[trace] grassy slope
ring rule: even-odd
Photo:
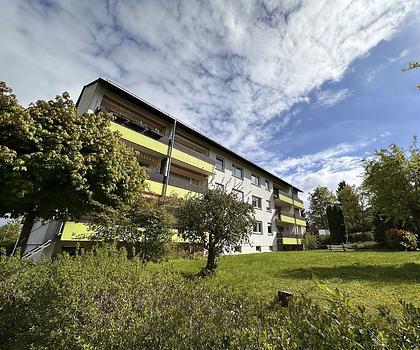
[[[317,298],[322,294],[312,280],[313,274],[330,286],[339,288],[350,293],[352,299],[368,306],[372,306],[381,304],[396,305],[400,298],[420,306],[420,253],[394,252],[341,252],[309,251],[307,252],[287,252],[226,256],[219,259],[219,268],[215,278],[208,279],[202,283],[222,283],[267,300],[273,298],[278,290],[287,290],[295,293],[302,292]],[[178,271],[187,276],[191,276],[197,273],[204,264],[204,260],[200,259],[188,260],[177,259],[152,267],[167,268]]]

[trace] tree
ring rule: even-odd
[[[420,62],[414,61],[413,61],[409,63],[407,68],[404,68],[403,71],[406,71],[418,68],[420,68]],[[418,87],[416,88],[420,89],[420,84],[416,86]]]
[[[20,228],[21,230],[21,225],[19,220],[11,220],[4,225],[0,227],[0,248],[5,248],[7,253],[11,253],[16,242],[19,236]]]
[[[340,198],[340,194],[341,190],[345,188],[347,186],[348,186],[346,182],[343,180],[341,181],[340,181],[337,187],[336,194],[337,198],[339,203],[341,204]]]
[[[347,185],[347,184],[342,187],[337,196],[344,216],[346,231],[348,233],[355,227],[360,227],[363,220],[363,216],[362,209],[360,203],[360,199],[357,190],[358,189],[354,186]]]
[[[20,105],[12,91],[4,82],[0,82],[0,184],[0,217],[8,213],[13,217],[25,217],[19,242],[19,247],[25,247],[34,221],[38,219],[48,220],[53,218],[60,219],[77,218],[100,209],[101,205],[114,206],[129,199],[143,187],[146,176],[145,170],[139,166],[135,152],[127,148],[118,135],[109,128],[112,115],[100,113],[96,114],[90,113],[79,115],[67,92],[51,101],[39,101],[25,109]]]
[[[326,212],[327,207],[336,203],[336,198],[334,194],[326,187],[322,186],[317,186],[309,195],[309,200],[308,223],[311,231],[317,233],[319,229],[326,229],[328,226],[328,222]]]
[[[331,205],[327,207],[326,214],[327,212],[328,225],[332,239],[337,243],[341,243],[346,241],[346,229],[345,225],[343,212],[339,205],[335,204],[336,205]]]
[[[202,273],[213,273],[216,269],[216,258],[225,251],[231,250],[236,246],[248,242],[254,223],[254,208],[249,204],[236,199],[235,193],[227,193],[221,190],[210,190],[201,196],[194,196],[186,198],[177,210],[176,215],[177,219],[178,231],[181,237],[187,241],[202,243],[207,251],[207,264]]]
[[[394,144],[387,149],[383,149],[376,151],[374,159],[365,161],[364,165],[365,171],[363,184],[370,197],[370,200],[378,216],[384,216],[394,221],[399,221],[405,224],[413,223],[415,225],[417,232],[420,232],[420,151],[417,145],[416,138],[414,137],[407,153],[401,148]]]
[[[121,203],[117,208],[105,207],[103,211],[92,215],[89,225],[94,234],[91,238],[98,241],[113,242],[124,244],[129,248],[133,248],[133,254],[141,257],[144,263],[151,261],[157,261],[164,253],[166,245],[171,239],[171,216],[164,208],[164,203],[159,203],[158,199],[141,197],[140,193],[136,200],[126,203]]]

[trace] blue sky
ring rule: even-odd
[[[420,81],[420,70],[402,73],[401,69],[411,60],[420,59],[420,6],[418,0],[286,1],[113,1],[17,1],[0,0],[1,45],[0,50],[0,79],[11,85],[23,105],[40,98],[49,99],[66,90],[76,100],[83,85],[99,76],[109,78],[214,138],[226,146],[283,177],[305,191],[305,195],[317,185],[325,185],[333,189],[342,178],[353,184],[361,183],[362,159],[372,155],[375,149],[394,143],[407,146],[413,134],[420,134],[420,92],[415,87]]]

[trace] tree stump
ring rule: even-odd
[[[277,298],[278,298],[278,302],[280,303],[282,307],[288,307],[289,301],[293,299],[293,294],[289,292],[285,291],[278,291]]]

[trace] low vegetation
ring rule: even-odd
[[[266,286],[253,278],[257,275],[267,279],[277,278],[276,288],[291,287],[283,278],[290,267],[284,266],[277,276],[270,275],[285,261],[277,261],[268,275],[268,257],[282,257],[284,254],[262,254],[250,256],[232,256],[220,259],[219,278],[191,278],[174,270],[173,263],[145,265],[137,258],[129,260],[124,252],[108,247],[76,257],[62,256],[53,262],[45,261],[36,263],[4,256],[0,257],[0,342],[2,349],[136,349],[204,349],[380,349],[414,349],[420,343],[420,309],[403,302],[391,310],[387,306],[370,312],[342,292],[332,289],[320,282],[310,282],[311,287],[329,303],[319,303],[304,295],[297,296],[287,309],[273,302],[273,295],[265,300],[242,290],[238,281],[242,279],[242,287],[249,281],[252,287],[259,282],[259,289],[264,290]],[[374,268],[381,274],[391,275],[401,283],[408,276],[404,273],[390,273],[394,266]],[[289,271],[289,279],[309,278],[307,272]],[[294,267],[307,253],[295,253],[296,259],[290,259],[290,255],[284,255]],[[373,273],[359,266],[356,273],[373,278]],[[192,260],[189,269],[194,270],[203,262]],[[324,277],[333,270],[333,266],[319,274]],[[237,280],[237,284],[229,283],[229,277]],[[318,266],[313,271],[322,272],[322,268]],[[245,261],[248,275],[244,278]],[[186,260],[179,260],[178,264],[186,264]],[[346,259],[350,255],[340,255]]]

